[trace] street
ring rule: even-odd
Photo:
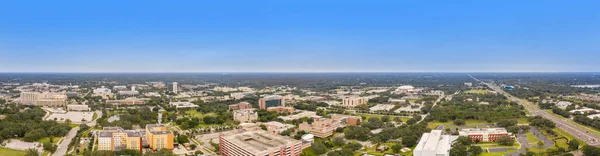
[[[56,152],[54,152],[53,156],[64,156],[66,153],[68,149],[68,146],[77,133],[77,132],[80,128],[79,125],[78,127],[72,128],[69,132],[64,138],[62,142],[58,145]],[[100,111],[96,111],[97,117],[97,118],[90,122],[85,124],[88,124],[88,126],[92,127],[96,125],[96,120],[102,116],[102,112]]]
[[[600,137],[593,132],[591,133],[586,130],[585,129],[567,121],[565,121],[539,108],[531,102],[515,97],[507,93],[502,89],[499,86],[481,81],[470,75],[475,80],[484,84],[498,93],[503,95],[507,97],[508,99],[516,102],[523,106],[527,111],[531,113],[531,115],[540,116],[544,118],[548,119],[555,123],[558,128],[583,141],[589,145],[596,146],[600,145],[599,141]]]

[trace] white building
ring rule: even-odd
[[[67,110],[70,111],[90,111],[90,109],[88,105],[67,105]]]
[[[118,91],[119,96],[120,95],[131,96],[139,94],[139,92],[137,91]]]
[[[254,111],[256,110],[254,109],[239,109],[241,110],[236,110],[233,112],[233,116],[234,120],[241,122],[241,123],[250,122],[257,120],[258,120],[258,113]]]
[[[173,93],[176,93],[177,95],[178,91],[178,83],[177,82],[173,82]]]
[[[429,133],[424,133],[420,139],[415,149],[414,148],[413,156],[448,156],[451,148],[451,143],[458,138],[457,136],[443,135],[442,134],[442,130],[433,130]]]
[[[174,106],[178,109],[183,108],[196,108],[199,106],[197,105],[196,105],[190,102],[170,102],[169,105]]]
[[[93,93],[96,94],[107,94],[111,93],[111,90],[102,86],[101,88],[97,88],[93,90]]]
[[[125,86],[114,86],[113,89],[118,91],[121,90],[127,90],[127,87]]]

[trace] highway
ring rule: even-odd
[[[568,119],[562,119],[547,112],[541,109],[534,104],[526,100],[521,99],[513,96],[509,94],[502,89],[497,85],[484,82],[470,75],[469,76],[474,79],[484,84],[498,93],[503,95],[507,97],[508,99],[516,102],[523,106],[531,115],[540,116],[544,118],[548,119],[554,122],[558,128],[583,141],[589,145],[596,146],[600,146],[600,136],[596,135],[595,132],[591,132],[570,122],[564,120],[570,120]]]

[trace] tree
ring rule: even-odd
[[[516,126],[518,122],[517,120],[511,119],[504,119],[499,121],[495,124],[499,127],[504,127],[504,128],[512,126]]]
[[[394,121],[398,123],[402,123],[402,121],[400,117],[394,117]]]
[[[415,119],[411,118],[412,119],[407,120],[407,122],[405,122],[409,125],[412,125],[416,123],[417,121]]]
[[[177,141],[181,144],[188,143],[189,141],[189,137],[185,135],[181,135],[177,136]]]
[[[173,153],[173,151],[166,149],[160,149],[156,152],[146,152],[142,155],[147,156],[177,156],[177,155]]]
[[[311,147],[314,153],[318,155],[320,155],[325,153],[329,150],[327,148],[323,143],[319,142],[315,142]]]
[[[341,146],[345,144],[345,142],[343,138],[341,137],[334,137],[332,141],[335,147],[336,146]]]
[[[576,140],[572,140],[568,142],[568,149],[571,150],[575,150],[579,149],[580,143]]]
[[[54,153],[56,151],[57,147],[57,146],[50,143],[43,143],[43,149],[47,151],[51,151],[49,152]]]
[[[454,122],[455,125],[460,125],[458,126],[462,125],[465,125],[465,121],[461,119],[456,119]]]
[[[483,149],[479,146],[470,146],[469,148],[469,152],[474,155],[478,155],[482,153],[483,153]]]
[[[450,156],[464,156],[468,155],[468,153],[465,145],[459,144],[455,144],[450,150]]]
[[[596,156],[600,155],[600,149],[596,147],[588,145],[584,145],[582,149],[584,156]]]
[[[459,136],[456,141],[456,142],[461,144],[467,146],[471,145],[473,143],[471,139],[465,136]]]
[[[195,148],[198,146],[195,144],[191,144],[190,147],[190,149],[195,150]]]
[[[392,149],[394,153],[399,153],[401,151],[402,147],[403,146],[399,144],[395,144],[391,146],[391,150]]]
[[[382,116],[381,119],[382,122],[389,122],[390,120],[390,116],[389,116],[385,115],[387,116]]]
[[[497,143],[500,145],[510,146],[514,145],[514,139],[510,138],[512,137],[507,136],[503,136],[501,137],[497,140]]]
[[[540,141],[537,142],[538,147],[540,147],[540,148],[544,146],[544,142]]]
[[[266,131],[267,129],[268,128],[264,125],[259,125],[259,126],[261,129]]]
[[[36,149],[30,148],[26,150],[26,156],[40,156],[40,154]]]
[[[65,123],[70,124],[72,121],[70,119],[66,119],[65,122]]]

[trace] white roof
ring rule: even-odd
[[[415,149],[415,151],[435,151],[436,155],[448,155],[448,153],[450,149],[450,145],[451,143],[456,137],[451,136],[447,135],[442,135],[442,130],[432,130],[431,133],[424,133]]]

